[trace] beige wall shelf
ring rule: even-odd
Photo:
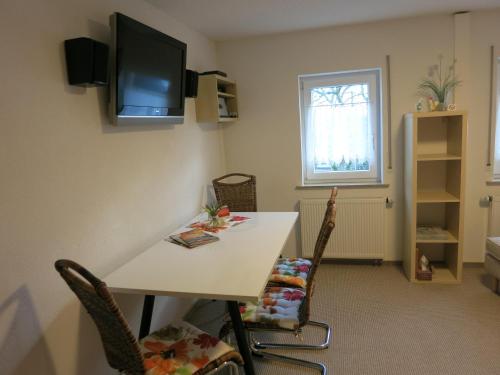
[[[234,122],[238,120],[238,109],[236,83],[233,81],[219,75],[211,74],[213,75],[203,75],[199,76],[198,91],[198,95],[196,99],[196,114],[197,122],[206,123],[221,123]],[[221,116],[219,109],[219,98],[223,98],[227,106],[228,116]]]
[[[410,113],[405,116],[405,221],[404,268],[409,281],[421,283],[457,283],[462,281],[463,226],[465,166],[465,153],[467,122],[466,112],[462,111],[448,112]],[[434,266],[434,273],[431,281],[416,280],[416,273],[418,265],[417,252],[426,256]],[[417,226],[435,226],[443,229],[447,235],[447,239],[417,239]]]

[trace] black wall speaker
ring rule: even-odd
[[[108,65],[109,47],[105,44],[86,37],[81,37],[64,41],[67,68],[69,84],[88,87],[91,86],[100,86],[107,85],[108,81]]]
[[[186,78],[185,93],[185,97],[197,98],[198,86],[198,72],[186,69]]]

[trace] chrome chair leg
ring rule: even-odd
[[[312,321],[310,320],[307,325],[310,325],[320,327],[325,330],[325,340],[320,344],[315,345],[307,344],[281,344],[265,342],[261,342],[256,340],[251,331],[249,331],[249,335],[252,340],[252,344],[258,349],[296,349],[317,350],[321,350],[326,349],[330,346],[331,336],[331,327],[327,323],[323,322]],[[283,332],[282,330],[278,332]]]
[[[239,373],[239,367],[235,362],[231,361],[226,361],[216,368],[208,372],[206,375],[212,375],[217,373],[226,367],[229,368],[230,374],[231,375],[238,375]]]
[[[321,375],[327,375],[327,370],[326,366],[322,363],[313,362],[301,359],[289,357],[268,352],[260,350],[251,344],[250,343],[250,348],[253,354],[259,357],[266,359],[279,361],[293,364],[301,366],[318,370],[321,372]]]
[[[294,333],[291,331],[284,331],[280,329],[249,329],[247,337],[248,339],[250,349],[253,355],[260,358],[285,362],[309,368],[315,369],[320,371],[322,375],[327,375],[327,369],[324,364],[290,357],[267,352],[263,350],[264,348],[256,346],[255,341],[252,335],[254,331],[265,331]],[[329,345],[331,334],[331,328],[325,323],[309,321],[311,324],[327,328],[327,336],[324,345],[320,345],[320,349],[326,349]],[[230,333],[232,330],[229,325],[225,325],[220,329],[219,338],[223,339],[227,342],[230,342]],[[282,348],[284,349],[289,347],[282,345],[278,345],[271,348]],[[292,349],[297,348],[292,345]],[[272,346],[276,344],[268,344]],[[308,347],[307,349],[313,349]]]

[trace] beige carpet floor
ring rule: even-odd
[[[390,265],[377,266],[322,264],[318,272],[316,289],[312,309],[314,319],[330,322],[333,327],[333,340],[330,348],[322,351],[278,351],[311,360],[320,361],[328,366],[328,374],[343,375],[423,375],[500,375],[500,297],[490,290],[491,281],[480,267],[466,267],[463,283],[459,285],[416,285],[408,282],[398,266]],[[220,326],[224,305],[218,302],[200,301],[187,318],[193,323],[215,334]],[[255,359],[256,372],[260,375],[316,374],[320,372],[275,362]],[[304,336],[305,340],[318,341],[317,330],[307,328]],[[297,340],[292,336],[287,334],[288,341]]]

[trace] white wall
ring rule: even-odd
[[[87,35],[105,42],[109,41],[108,17],[112,12],[119,11],[186,42],[188,46],[188,67],[200,71],[216,69],[215,45],[203,36],[179,23],[154,6],[144,1],[92,0],[82,1],[66,0],[0,2],[0,128],[0,374],[106,374],[111,372],[105,361],[99,338],[93,325],[52,265],[57,258],[68,258],[78,261],[99,276],[104,276],[158,240],[199,211],[204,184],[225,172],[221,130],[215,125],[198,125],[195,121],[194,100],[187,99],[185,124],[173,126],[150,126],[138,125],[121,128],[110,127],[106,115],[106,90],[102,88],[81,89],[67,85],[62,43],[66,39]],[[184,312],[192,301],[177,299],[160,299],[157,304],[153,326],[158,325]],[[142,301],[140,297],[120,296],[118,300],[135,331],[138,327]],[[165,264],[168,273],[173,264]]]
[[[454,52],[454,16],[441,15],[396,20],[266,36],[217,43],[219,66],[238,82],[240,122],[225,127],[224,136],[227,170],[257,174],[259,210],[296,210],[298,200],[304,197],[326,197],[328,191],[315,189],[301,190],[295,188],[301,181],[300,139],[297,79],[298,74],[329,72],[376,67],[384,67],[386,54],[391,55],[392,85],[392,133],[388,138],[386,117],[384,122],[385,140],[384,162],[387,167],[387,144],[391,140],[393,148],[393,170],[383,170],[388,188],[343,188],[339,194],[343,197],[362,196],[390,197],[396,201],[388,216],[389,241],[386,253],[386,260],[402,260],[403,206],[403,136],[402,117],[404,113],[414,110],[418,81],[427,74],[427,67],[437,62],[438,54],[443,54],[448,63],[452,61]],[[479,207],[479,198],[486,193],[485,149],[487,142],[487,110],[489,89],[488,74],[489,43],[500,44],[499,11],[473,14],[470,30],[471,46],[463,46],[462,50],[471,49],[472,55],[468,67],[472,81],[465,82],[461,90],[469,90],[470,104],[462,106],[470,111],[470,135],[468,145],[465,244],[464,261],[483,261],[487,209]],[[295,254],[301,247],[292,241],[287,248],[287,254]]]

